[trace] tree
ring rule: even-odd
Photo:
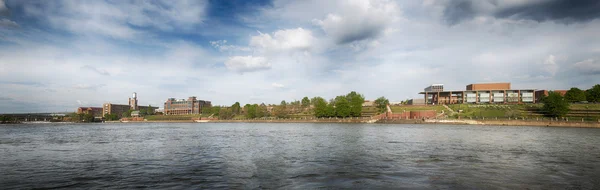
[[[230,109],[224,108],[226,109],[220,109],[219,114],[219,119],[223,119],[225,120],[232,119],[234,116],[233,111]]]
[[[588,102],[600,102],[600,84],[596,84],[591,88],[586,91],[586,98]]]
[[[284,106],[278,105],[273,108],[273,116],[277,117],[278,118],[286,118],[288,117],[288,113],[286,109],[286,108],[282,107]]]
[[[389,103],[389,100],[386,98],[382,96],[382,97],[377,98],[374,102],[375,107],[377,107],[379,112],[386,112],[386,108]]]
[[[311,102],[314,104],[315,108],[314,107],[316,117],[328,117],[327,113],[327,109],[328,105],[324,98],[318,97],[314,97]]]
[[[214,116],[219,116],[220,112],[222,107],[220,106],[213,106],[209,109],[211,110],[210,114]]]
[[[129,110],[127,111],[122,113],[122,118],[132,117],[131,116],[131,112],[134,110]]]
[[[1,115],[0,118],[0,123],[10,123],[14,120],[9,116],[5,115]]]
[[[119,120],[119,119],[118,115],[113,113],[114,114],[105,114],[104,116],[105,120],[110,121],[114,121]]]
[[[154,111],[151,105],[149,104],[147,109],[146,110],[145,114],[143,115],[154,115]]]
[[[235,102],[231,107],[232,109],[232,113],[236,114],[240,114],[240,110],[241,110],[240,104],[239,102]]]
[[[569,104],[559,93],[553,92],[549,92],[549,95],[545,98],[544,105],[542,109],[546,114],[547,116],[556,117],[561,117],[567,114],[569,110]]]
[[[281,106],[286,107],[287,107],[287,102],[284,100],[282,100],[280,104]]]
[[[335,99],[335,115],[338,117],[349,117],[351,112],[351,109],[350,104],[348,100],[345,96],[337,96]]]
[[[261,105],[256,105],[255,103],[256,111],[256,117],[260,118],[264,117],[268,117],[269,115],[267,107],[263,102]]]
[[[245,105],[246,113],[246,118],[251,119],[256,118],[257,114],[256,115],[257,111],[257,105],[255,104],[253,105],[247,104]]]
[[[301,102],[302,102],[302,107],[306,108],[310,106],[310,102],[311,103],[309,98],[308,97],[304,97]]]
[[[586,100],[585,92],[579,89],[574,87],[567,91],[564,96],[565,100],[572,103],[575,102],[587,101]]]
[[[346,98],[349,103],[350,110],[350,114],[349,116],[357,117],[361,116],[362,110],[362,104],[363,104],[365,99],[363,95],[358,93],[354,91],[352,91],[346,95]]]
[[[89,113],[88,114],[84,114],[83,117],[83,121],[86,122],[94,122],[95,118],[93,115],[94,114]]]

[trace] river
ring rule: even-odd
[[[330,189],[347,188],[368,189],[387,188],[422,189],[600,189],[600,129],[578,128],[446,125],[316,124],[212,123],[124,123],[120,124],[38,124],[0,125],[0,189],[63,188],[88,189],[140,188],[159,189],[171,188],[176,189],[304,189],[325,188]]]

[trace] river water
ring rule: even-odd
[[[136,188],[165,189],[212,189],[216,188],[235,189],[304,189],[325,188],[329,189],[348,188],[366,189],[383,188],[422,189],[600,189],[600,129],[496,126],[342,124],[180,123],[130,123],[126,124],[66,124],[0,125],[0,189],[61,188],[93,189]]]

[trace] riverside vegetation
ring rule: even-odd
[[[239,120],[260,118],[265,119],[280,119],[324,118],[335,117],[341,118],[352,117],[370,117],[387,111],[385,106],[389,104],[389,100],[383,96],[376,99],[373,106],[362,107],[365,97],[357,92],[353,91],[347,94],[337,96],[328,100],[319,96],[311,98],[305,97],[300,100],[287,101],[283,100],[278,104],[247,104],[243,105],[237,102],[230,106],[214,106],[209,109],[204,109],[202,114],[186,115],[162,115],[151,110],[140,110],[139,115],[150,121],[171,120],[191,120],[205,117],[218,118],[224,120],[234,119]],[[460,104],[448,105],[449,108],[455,111],[452,115],[446,107],[440,105],[416,106],[394,105],[390,106],[392,112],[427,110],[435,110],[439,113],[444,112],[450,118],[519,118],[523,117],[530,118],[538,117],[569,118],[577,120],[597,121],[600,117],[600,83],[587,90],[572,88],[563,96],[558,93],[550,92],[548,96],[542,98],[542,103],[536,104],[509,105],[481,104],[474,105],[470,104]],[[94,117],[90,114],[73,114],[69,116],[73,122],[94,122]],[[133,109],[120,115],[110,114],[104,116],[105,121],[114,121],[131,116]],[[3,122],[9,121],[6,116],[2,116]]]

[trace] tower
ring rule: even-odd
[[[131,110],[138,110],[137,94],[138,93],[134,92],[133,91],[132,98],[129,98],[129,105]]]

